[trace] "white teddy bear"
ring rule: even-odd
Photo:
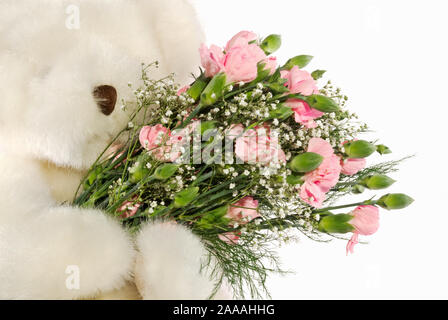
[[[0,299],[135,298],[139,296],[132,284],[135,275],[140,296],[146,299],[206,299],[213,290],[214,282],[199,268],[206,252],[199,239],[183,226],[166,223],[153,223],[145,226],[135,239],[131,238],[118,222],[97,210],[87,210],[70,206],[76,189],[85,172],[109,142],[127,123],[127,114],[119,108],[122,100],[130,100],[133,96],[127,82],[138,84],[142,62],[160,61],[160,68],[151,74],[156,79],[175,71],[179,83],[187,83],[189,72],[196,70],[199,61],[197,49],[202,39],[202,33],[191,6],[185,0],[72,0],[68,1],[2,0],[0,4],[0,291]]]

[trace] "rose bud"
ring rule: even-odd
[[[360,182],[360,184],[368,188],[368,189],[375,190],[383,189],[387,188],[397,181],[385,175],[379,175],[381,174],[378,175],[374,175],[367,177]]]
[[[401,209],[402,209],[408,206],[414,202],[414,199],[404,194],[400,193],[395,193],[397,194],[387,194],[381,197],[376,203],[378,205],[388,210]]]
[[[319,154],[312,152],[307,152],[296,156],[290,161],[289,166],[293,171],[301,173],[304,173],[312,171],[319,167],[321,163],[322,163],[324,158]]]
[[[350,158],[365,158],[371,155],[376,150],[376,146],[364,140],[358,140],[354,141],[348,142],[344,144],[345,152],[348,156]]]
[[[265,55],[269,55],[276,51],[280,48],[281,44],[281,35],[271,34],[264,39],[259,47],[267,54]]]

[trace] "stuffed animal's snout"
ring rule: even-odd
[[[112,86],[108,85],[101,85],[94,88],[93,93],[94,98],[101,112],[106,115],[110,115],[114,110],[117,99],[117,93],[116,89]]]

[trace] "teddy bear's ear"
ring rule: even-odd
[[[94,98],[101,112],[106,115],[110,115],[114,110],[117,99],[117,93],[116,89],[112,86],[108,85],[102,85],[94,88],[93,93]]]

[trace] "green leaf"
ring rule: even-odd
[[[217,101],[222,97],[224,88],[226,84],[226,77],[225,73],[217,73],[219,74],[215,75],[205,88],[201,94],[201,98],[200,103],[203,106],[209,106],[213,104]]]
[[[190,187],[179,192],[175,195],[174,202],[174,207],[178,208],[183,207],[187,205],[193,201],[197,196],[199,191],[199,187]]]
[[[195,80],[195,81],[187,91],[187,95],[188,94],[195,100],[197,100],[200,96],[204,89],[207,85],[210,80],[207,78],[206,78],[204,74],[200,74],[202,75]]]
[[[287,183],[291,185],[295,185],[303,183],[303,179],[302,181],[303,176],[299,175],[288,175],[286,179]]]
[[[312,95],[306,98],[306,100],[311,107],[322,112],[328,113],[332,112],[336,112],[340,110],[338,104],[332,99],[323,95],[315,94]]]
[[[289,91],[289,90],[285,85],[281,83],[276,82],[274,83],[266,83],[265,86],[272,90],[275,94],[280,93],[290,92]]]
[[[216,126],[217,121],[204,121],[206,122],[201,122],[201,135],[204,135],[204,133],[217,127]]]
[[[296,56],[288,60],[285,65],[280,69],[285,70],[289,70],[293,68],[294,66],[298,66],[299,68],[303,68],[308,65],[311,60],[313,59],[313,56],[307,55],[298,55],[300,56]]]
[[[290,107],[282,104],[279,104],[277,108],[278,109],[272,110],[270,111],[269,116],[270,119],[275,119],[284,120],[288,118],[295,113],[294,112]]]
[[[326,72],[326,70],[316,70],[312,72],[311,75],[312,76],[314,80],[318,80],[318,79],[322,78],[322,77]]]
[[[173,175],[174,175],[178,168],[178,165],[177,165],[169,163],[168,164],[164,164],[160,166],[156,169],[154,174],[154,178],[158,180],[165,180],[169,178]]]

